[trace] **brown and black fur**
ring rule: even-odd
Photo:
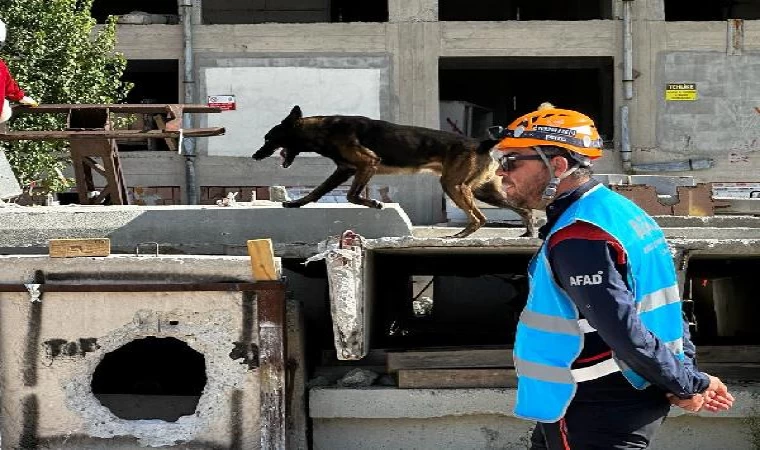
[[[374,174],[393,174],[429,171],[439,174],[443,190],[468,217],[468,226],[452,237],[467,237],[486,223],[486,218],[475,204],[475,199],[499,207],[510,208],[520,215],[527,229],[525,236],[535,236],[532,211],[511,204],[502,191],[501,178],[495,174],[497,164],[490,155],[490,150],[496,141],[481,141],[448,132],[419,127],[400,125],[358,116],[321,116],[303,117],[299,106],[295,106],[287,117],[265,135],[265,143],[253,156],[257,161],[270,156],[280,148],[284,167],[289,167],[300,152],[314,152],[333,160],[338,167],[323,183],[303,198],[283,203],[284,207],[299,207],[317,200],[354,176],[347,197],[348,202],[375,208],[382,208],[381,202],[360,195]]]

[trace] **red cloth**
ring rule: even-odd
[[[25,95],[24,91],[20,89],[18,85],[12,76],[4,61],[0,59],[0,102],[6,98],[13,101],[20,101]]]

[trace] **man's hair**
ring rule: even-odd
[[[562,147],[549,145],[539,146],[546,156],[550,158],[556,156],[560,156],[566,159],[570,167],[578,167],[571,175],[572,177],[581,178],[590,177],[593,173],[591,166],[591,161],[587,158],[581,155],[577,155]]]

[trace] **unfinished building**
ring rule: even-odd
[[[305,115],[358,114],[392,121],[479,135],[487,124],[503,124],[547,100],[561,106],[585,111],[595,119],[609,149],[597,168],[598,173],[653,173],[694,176],[697,181],[752,182],[757,166],[757,77],[753,53],[760,45],[757,2],[717,2],[709,8],[691,8],[687,2],[672,0],[603,0],[592,2],[542,2],[540,7],[529,1],[377,0],[361,3],[333,0],[313,0],[237,2],[228,0],[96,2],[93,12],[100,21],[110,14],[122,15],[117,46],[131,62],[125,77],[137,84],[131,101],[178,101],[206,103],[211,96],[234,96],[234,109],[195,125],[225,125],[227,136],[198,144],[188,158],[165,151],[145,152],[145,146],[123,155],[127,183],[152,192],[182,197],[151,200],[187,204],[188,190],[196,192],[199,203],[212,203],[230,191],[240,191],[240,199],[267,196],[266,186],[279,184],[296,190],[318,185],[333,167],[320,158],[302,158],[286,171],[272,158],[257,163],[247,158],[260,146],[264,132],[284,118],[293,105],[300,104]],[[442,193],[435,177],[384,176],[374,180],[371,189],[402,205],[416,225],[446,222],[451,211],[441,205]],[[191,27],[174,23],[186,15]],[[684,93],[677,89],[685,84],[696,89]]]
[[[272,399],[260,366],[265,348],[257,333],[267,327],[249,293],[232,289],[230,284],[258,284],[251,276],[245,240],[270,237],[281,263],[289,297],[285,361],[277,373],[284,378],[287,448],[340,449],[433,448],[525,448],[530,423],[513,418],[512,333],[526,293],[526,262],[540,243],[506,228],[484,228],[471,238],[455,241],[440,239],[452,231],[414,227],[456,220],[433,176],[377,176],[370,193],[391,203],[383,210],[325,203],[292,211],[266,201],[272,185],[284,185],[295,193],[321,183],[333,169],[331,161],[306,156],[284,171],[275,159],[251,161],[266,131],[298,103],[306,115],[353,114],[477,135],[489,124],[502,124],[546,101],[588,112],[597,122],[608,148],[596,171],[608,177],[627,172],[664,174],[702,182],[755,183],[757,170],[757,51],[760,46],[760,3],[719,2],[703,7],[672,0],[529,1],[377,0],[363,2],[334,0],[181,0],[117,2],[98,0],[92,11],[98,21],[120,14],[119,48],[130,60],[125,78],[135,83],[130,103],[204,103],[225,96],[231,110],[195,120],[194,127],[225,126],[225,137],[196,141],[180,155],[155,142],[134,143],[120,152],[127,185],[149,206],[1,209],[2,330],[26,327],[0,346],[3,362],[2,439],[9,448],[270,448],[262,399]],[[718,415],[673,413],[655,444],[656,449],[707,448],[751,449],[758,445],[759,334],[752,320],[756,309],[751,281],[760,263],[760,224],[756,217],[671,217],[672,208],[658,217],[673,248],[702,369],[726,379],[737,396],[736,409]],[[363,295],[337,319],[330,294],[327,262],[304,260],[326,250],[322,241],[348,229],[362,235],[359,284]],[[49,238],[109,238],[113,256],[53,260],[47,257]],[[162,368],[129,385],[126,367],[146,364]],[[227,192],[239,192],[237,208],[214,206]],[[39,302],[28,286],[51,284]],[[189,291],[167,291],[151,285],[169,282]],[[209,206],[181,206],[190,196]],[[183,379],[181,384],[156,377],[158,372]]]

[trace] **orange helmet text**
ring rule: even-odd
[[[550,105],[546,106],[542,105],[539,110],[523,115],[510,124],[501,134],[502,139],[497,145],[497,149],[501,150],[517,147],[530,147],[546,145],[561,147],[592,159],[601,157],[603,143],[592,119],[581,113],[572,110],[558,109]]]

